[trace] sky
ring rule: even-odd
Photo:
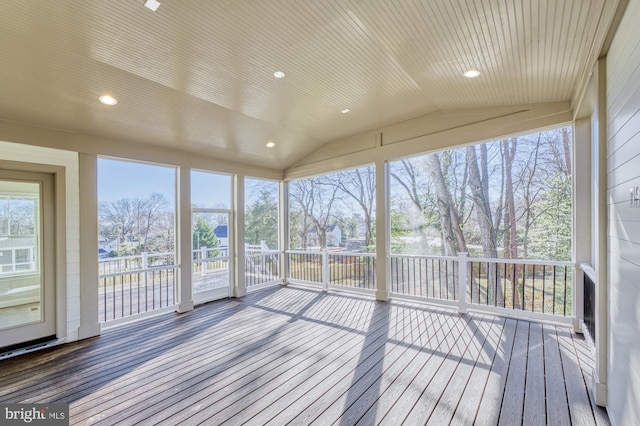
[[[128,161],[105,159],[100,158],[98,162],[98,196],[99,202],[110,202],[125,198],[148,198],[153,192],[161,193],[166,199],[175,205],[175,196],[176,168]],[[206,172],[192,171],[191,183],[192,195],[192,203],[198,207],[217,208],[231,208],[231,176]]]

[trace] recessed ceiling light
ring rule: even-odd
[[[277,71],[275,72],[274,73],[274,77],[278,78],[279,79],[283,78],[285,77],[285,73],[281,71]]]
[[[350,109],[344,109],[340,112],[344,114],[350,112]]]
[[[99,101],[102,103],[106,105],[112,106],[117,104],[117,100],[113,97],[109,95],[103,95],[99,97]]]
[[[480,71],[473,69],[472,69],[463,73],[463,76],[470,78],[478,77],[480,75]]]
[[[158,8],[160,5],[160,3],[156,0],[146,0],[144,4],[144,6],[151,10],[155,12]]]
[[[275,143],[271,141],[270,141],[266,143],[266,147],[271,148],[275,146]]]

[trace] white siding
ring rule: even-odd
[[[67,278],[66,285],[67,307],[67,341],[77,340],[80,323],[80,263],[79,230],[79,189],[78,154],[74,152],[4,142],[0,141],[0,151],[4,160],[53,165],[65,167],[66,229],[66,270]]]
[[[609,311],[610,315],[608,405],[609,414],[613,423],[617,425],[640,424],[640,209],[631,209],[629,201],[630,187],[640,186],[640,32],[637,27],[640,16],[640,0],[631,0],[614,40],[607,58],[607,89],[608,145],[607,156],[609,220],[608,234],[609,252]]]

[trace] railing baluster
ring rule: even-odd
[[[564,289],[563,309],[563,316],[566,316],[567,293],[567,271],[568,267],[565,266],[564,269],[564,283],[563,281]]]
[[[535,265],[532,265],[532,312],[535,312]]]
[[[514,262],[513,266],[512,281],[511,285],[512,287],[512,307],[514,310],[516,305],[515,303],[516,291],[517,293],[516,284],[516,265]]]
[[[526,265],[523,265],[523,269],[522,292],[522,310],[525,311],[526,309],[525,293],[526,279]]]
[[[556,278],[556,266],[554,266],[553,269],[553,299],[552,312],[555,316],[555,311],[556,311],[555,307],[556,301],[556,283],[557,285]]]

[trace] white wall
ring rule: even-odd
[[[640,19],[640,0],[631,0],[607,56],[607,121],[608,127],[607,168],[609,216],[608,220],[609,264],[609,351],[608,410],[612,422],[617,425],[640,425],[640,208],[630,208],[630,188],[640,186],[640,32],[637,27]]]
[[[80,323],[80,263],[79,202],[79,185],[78,154],[74,152],[18,144],[0,141],[0,150],[3,160],[5,160],[61,166],[65,168],[66,229],[66,294],[67,314],[66,318],[67,330],[67,341],[77,340]]]

